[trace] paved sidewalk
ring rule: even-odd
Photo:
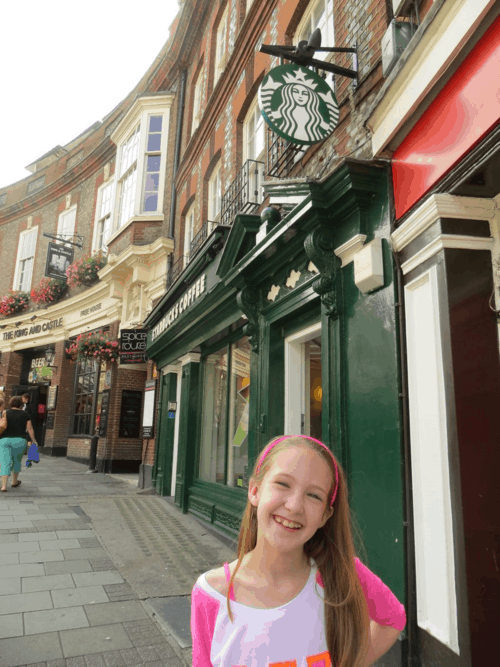
[[[63,459],[42,457],[40,464],[21,473],[21,487],[0,494],[0,667],[182,667],[191,663],[189,644],[176,641],[161,617],[161,608],[170,606],[170,614],[179,604],[179,617],[188,609],[190,590],[198,573],[216,565],[229,553],[218,540],[206,534],[193,518],[183,515],[158,496],[141,496],[133,485],[101,474],[85,474],[86,467]],[[189,546],[192,541],[200,553],[193,554]]]

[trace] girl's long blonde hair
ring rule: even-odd
[[[335,458],[338,471],[338,489],[333,507],[335,512],[304,546],[306,555],[315,561],[322,578],[324,589],[324,609],[326,641],[333,665],[337,667],[361,667],[368,651],[370,625],[367,605],[355,565],[355,552],[346,478],[344,471]],[[328,497],[332,497],[335,481],[335,471],[332,457],[321,445],[299,436],[291,436],[275,445],[267,455],[257,472],[257,465],[262,455],[263,449],[256,461],[251,478],[251,484],[260,484],[278,456],[284,450],[294,446],[306,447],[317,452],[331,469],[333,482]],[[233,582],[244,556],[255,548],[257,541],[257,508],[248,500],[242,520],[238,541],[238,560],[230,579],[227,595],[227,606],[230,619],[234,621],[230,606],[230,593]],[[283,435],[270,441],[275,442]]]

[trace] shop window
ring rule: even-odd
[[[203,75],[204,71],[202,67],[199,73],[194,87],[193,98],[193,115],[191,133],[192,135],[199,125],[202,114],[202,95]]]
[[[248,338],[245,337],[205,357],[203,364],[203,399],[199,473],[200,479],[233,487],[248,487],[248,427],[250,380],[250,360],[251,348]]]
[[[216,34],[216,39],[214,77],[214,87],[217,82],[225,67],[228,57],[227,49],[228,15],[228,8],[227,6],[220,21]]]
[[[99,366],[96,360],[87,359],[78,363],[75,388],[75,402],[72,431],[74,435],[81,435],[90,436],[94,434],[93,422],[99,375]]]
[[[64,211],[64,212],[59,215],[57,233],[57,235],[61,237],[65,240],[72,241],[75,233],[76,212],[77,208],[76,205]]]
[[[333,0],[316,0],[315,2],[311,2],[305,13],[303,18],[296,32],[295,44],[303,40],[308,40],[312,33],[316,28],[320,28],[322,37],[322,47],[334,47],[334,38]],[[315,58],[319,60],[331,59],[332,54],[327,52],[317,52]]]
[[[111,234],[111,225],[113,204],[114,186],[114,182],[112,181],[99,188],[97,200],[95,229],[93,247],[93,251],[107,251],[107,241]]]
[[[221,206],[221,172],[220,161],[215,168],[209,180],[209,220],[215,222],[219,221]]]
[[[194,218],[195,208],[193,203],[185,217],[184,247],[184,267],[188,264],[190,257],[190,251],[191,243],[193,239],[194,235]]]
[[[32,229],[21,233],[19,241],[18,252],[14,282],[14,290],[25,291],[29,291],[31,287],[34,259],[36,247],[38,227]]]

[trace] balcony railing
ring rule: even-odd
[[[174,284],[183,271],[189,260],[188,256],[182,255],[174,262],[169,271],[167,277],[167,284],[166,286],[167,290]]]
[[[269,129],[268,134],[267,174],[274,178],[286,178],[290,175],[293,168],[297,162],[304,154],[307,147],[303,148],[292,143],[284,139],[270,130]]]
[[[240,171],[222,197],[221,202],[221,224],[230,227],[233,223],[236,215],[240,213],[251,213],[257,209],[262,202],[262,183],[264,179],[264,163],[253,160],[247,160]]]
[[[192,240],[190,246],[190,251],[189,256],[190,260],[193,259],[196,254],[201,247],[205,242],[215,228],[217,227],[218,223],[211,221],[206,221],[202,227]]]

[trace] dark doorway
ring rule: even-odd
[[[35,432],[36,440],[40,448],[44,446],[45,429],[46,409],[48,384],[44,385],[14,385],[12,388],[12,396],[17,395],[21,396],[26,393],[30,393],[30,399],[29,406],[33,415],[32,424]]]

